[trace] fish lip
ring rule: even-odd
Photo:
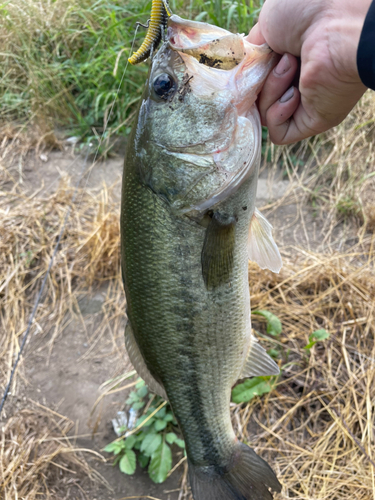
[[[263,43],[265,44],[262,44],[266,50],[267,48],[270,54],[274,52],[274,51],[267,43]]]
[[[173,27],[170,25],[176,25],[183,26],[188,28],[192,28],[206,26],[208,31],[217,33],[228,34],[232,33],[224,28],[223,28],[200,21],[188,20],[177,15],[174,14],[168,18],[167,24],[168,28]]]
[[[180,17],[175,14],[168,18],[167,41],[173,50],[181,50],[196,49],[206,44],[227,36],[233,36],[232,33],[225,29],[202,22],[187,20]],[[182,27],[186,29],[195,29],[197,33],[195,37],[199,38],[198,43],[193,43],[188,46],[180,46],[174,43],[173,40],[175,34],[178,34],[178,27]],[[203,33],[205,25],[207,28],[207,33],[211,33],[205,39]]]

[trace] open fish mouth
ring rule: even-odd
[[[202,97],[210,95],[213,91],[219,92],[224,90],[234,92],[237,97],[234,103],[239,109],[239,114],[244,115],[254,102],[274,61],[274,53],[267,45],[257,46],[251,44],[240,34],[233,34],[224,29],[204,23],[186,20],[174,15],[168,19],[168,42],[171,49],[179,53],[185,64],[188,75],[193,77],[189,84],[196,95]],[[245,108],[241,105],[246,100]]]
[[[226,70],[230,70],[239,65],[243,60],[246,55],[243,37],[229,32],[224,29],[206,24],[182,19],[175,15],[170,18],[168,25],[168,37],[171,48],[180,52],[193,56],[200,63],[213,68]]]

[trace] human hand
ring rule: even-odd
[[[348,114],[366,90],[358,74],[356,59],[357,50],[363,23],[372,0],[309,0],[266,0],[261,12],[258,24],[254,26],[247,38],[251,43],[258,44],[266,43],[276,52],[284,55],[269,76],[260,95],[258,103],[263,125],[268,127],[271,140],[276,144],[289,144],[325,131],[340,123]],[[300,72],[298,89],[293,83],[298,76],[299,62],[300,57]]]

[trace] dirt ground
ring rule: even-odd
[[[104,454],[109,460],[105,463],[92,455],[86,454],[89,464],[100,473],[112,489],[85,479],[81,485],[86,498],[93,500],[118,500],[125,497],[138,498],[152,497],[162,500],[178,500],[179,483],[182,468],[178,469],[164,484],[155,485],[139,467],[133,476],[126,476],[110,464],[111,460],[101,449],[116,438],[111,422],[118,411],[124,408],[126,394],[121,392],[108,397],[95,413],[90,415],[99,393],[99,387],[109,379],[131,369],[125,350],[123,341],[124,321],[120,322],[118,330],[111,333],[106,331],[101,335],[92,335],[100,326],[103,314],[103,305],[107,296],[107,288],[101,288],[79,298],[81,318],[73,317],[63,333],[55,339],[51,351],[48,337],[40,341],[38,337],[31,336],[26,347],[22,364],[23,381],[15,395],[10,395],[5,410],[7,416],[26,404],[26,400],[32,400],[65,416],[75,422],[76,446]],[[308,207],[300,207],[295,201],[295,194],[288,181],[277,178],[270,179],[269,171],[264,170],[259,181],[257,203],[259,208],[268,207],[265,213],[274,225],[276,240],[288,256],[292,255],[294,246],[317,250],[327,245],[322,233],[323,221],[315,221]],[[30,158],[23,163],[21,171],[23,186],[28,192],[48,193],[57,188],[60,180],[67,175],[71,177],[73,185],[80,174],[83,157],[74,158],[70,150],[61,152],[50,152],[41,159]],[[96,165],[84,182],[90,188],[100,190],[104,183],[113,186],[113,202],[118,204],[120,196],[123,157],[116,157]],[[353,241],[350,229],[341,225],[334,230],[329,244],[338,248]],[[71,490],[69,498],[81,498],[78,491]],[[284,199],[282,206],[277,206],[277,200]]]

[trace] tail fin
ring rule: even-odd
[[[192,465],[189,461],[189,476],[194,500],[272,500],[273,496],[269,489],[270,488],[277,492],[281,492],[281,486],[270,466],[249,447],[240,442],[230,469],[223,470],[212,467],[199,467]]]

